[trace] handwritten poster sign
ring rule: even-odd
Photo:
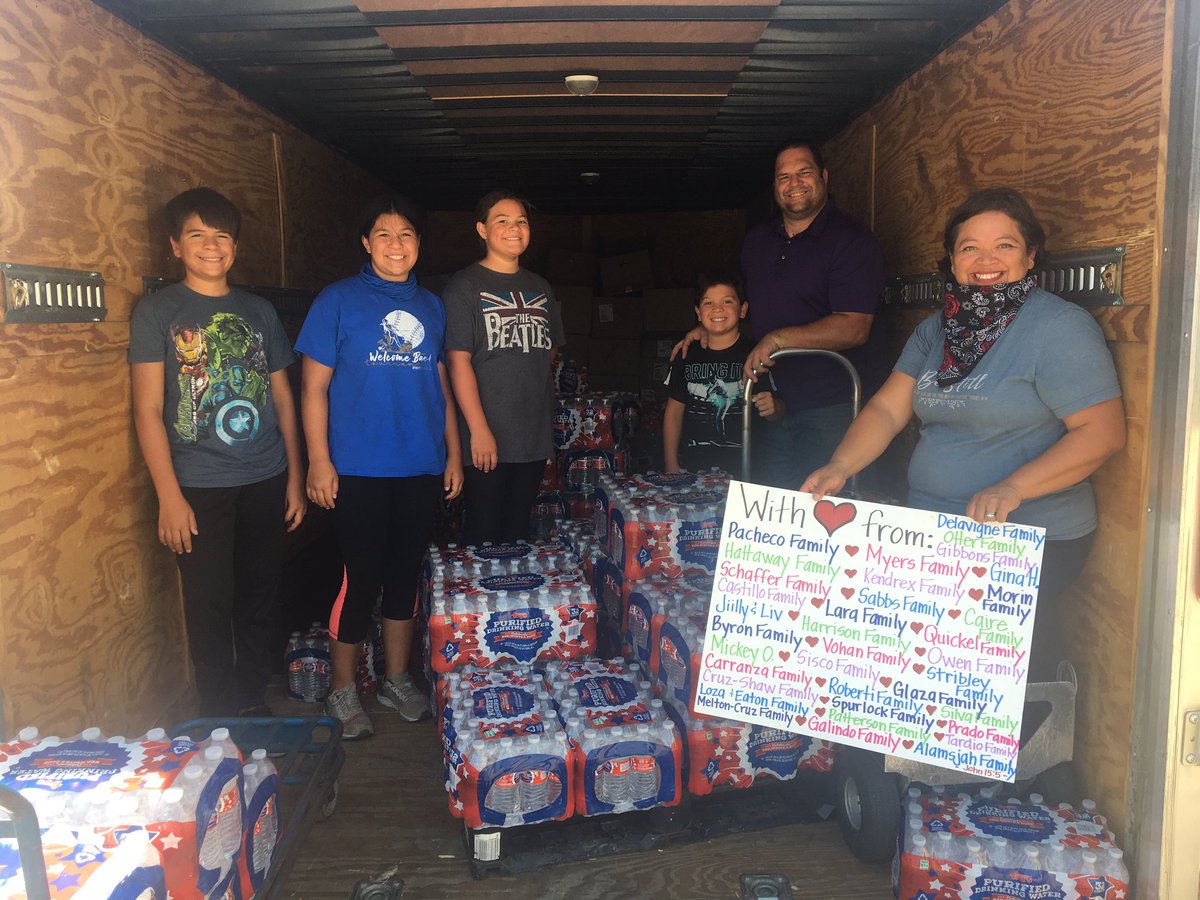
[[[1014,781],[1026,678],[1045,529],[1015,524],[980,524],[968,518],[861,501],[828,498],[815,502],[810,495],[735,481],[730,484],[695,706],[702,713],[769,725],[989,778]]]

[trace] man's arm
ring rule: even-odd
[[[744,364],[744,377],[756,382],[759,374],[774,364],[769,356],[777,350],[795,348],[840,351],[859,346],[865,343],[869,335],[874,316],[862,313],[837,312],[805,325],[783,327],[767,333],[752,350]]]

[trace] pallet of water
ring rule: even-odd
[[[451,813],[464,819],[467,828],[508,827],[569,818],[574,812],[572,748],[540,676],[526,668],[453,673],[439,681],[439,695],[443,696],[439,717],[444,754],[446,783]]]
[[[266,876],[279,835],[278,787],[274,767],[260,750],[246,766],[227,729],[217,728],[199,745],[186,736],[170,738],[159,728],[134,741],[119,736],[104,738],[99,729],[89,728],[74,738],[40,737],[34,729],[23,729],[15,742],[0,745],[0,784],[17,791],[33,804],[41,827],[85,831],[91,843],[98,833],[116,839],[127,830],[144,830],[161,857],[166,886],[173,898],[210,898],[231,891],[248,896]]]
[[[561,720],[574,745],[576,769],[576,812],[588,816],[678,805],[682,796],[682,738],[660,701],[651,696],[649,682],[641,681],[640,666],[617,659],[603,660],[592,659],[549,664],[546,668],[546,683],[557,702]]]
[[[685,738],[685,774],[687,790],[693,795],[702,796],[712,793],[715,788],[725,786],[736,789],[750,788],[757,782],[769,780],[786,781],[794,779],[799,772],[831,773],[836,752],[835,745],[823,740],[778,729],[734,720],[695,717],[683,708],[667,703],[665,709]]]
[[[1021,799],[999,799],[993,785],[974,795],[910,790],[893,869],[893,884],[898,900],[913,900],[933,896],[950,900],[1001,897],[1052,897],[1067,900],[1125,900],[1129,895],[1129,876],[1122,854],[1093,801],[1084,800],[1078,808],[1065,804],[1050,809],[1037,794]]]

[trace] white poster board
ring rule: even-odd
[[[980,524],[962,515],[949,515],[856,500],[812,499],[810,495],[735,481],[730,484],[695,706],[697,712],[767,725],[990,778],[1014,781],[1045,529],[1017,524]]]

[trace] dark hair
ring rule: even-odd
[[[530,215],[533,209],[532,205],[521,196],[506,188],[500,188],[490,192],[479,200],[475,208],[475,222],[486,224],[488,215],[493,207],[498,203],[505,200],[511,200],[521,205],[525,212],[526,218]]]
[[[818,169],[823,172],[825,168],[822,154],[817,144],[805,139],[797,138],[786,141],[777,147],[772,158],[772,167],[776,165],[780,154],[790,149],[805,149],[809,151]]]
[[[375,196],[362,210],[359,220],[358,234],[369,241],[371,232],[379,218],[384,215],[393,214],[400,216],[407,220],[420,238],[423,227],[423,216],[421,210],[405,196],[397,193],[389,193]]]
[[[714,286],[725,285],[732,287],[740,302],[745,303],[745,295],[743,282],[741,276],[733,270],[713,270],[715,271],[702,273],[697,277],[694,306],[699,307],[706,292]]]
[[[241,216],[236,206],[224,196],[211,188],[200,187],[187,190],[174,197],[165,205],[165,214],[170,236],[177,240],[181,238],[185,222],[193,215],[198,216],[202,223],[206,226],[228,232],[236,242],[240,235]]]
[[[972,195],[951,214],[944,231],[944,248],[946,255],[939,265],[944,274],[950,273],[950,261],[960,228],[967,220],[986,212],[1001,212],[1015,221],[1028,249],[1034,249],[1034,267],[1039,264],[1046,240],[1046,232],[1030,206],[1020,193],[1009,187],[996,187],[981,190]]]

